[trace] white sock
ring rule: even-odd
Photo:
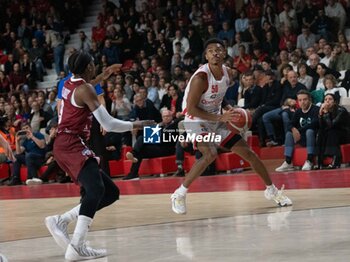
[[[186,194],[188,190],[188,188],[184,187],[183,184],[175,191],[178,193],[182,195],[186,195]]]
[[[89,217],[83,215],[79,215],[78,218],[77,222],[73,235],[71,242],[72,245],[76,247],[79,247],[84,244],[86,239],[89,228],[92,223],[93,219]]]
[[[72,209],[68,211],[61,215],[61,219],[65,222],[69,223],[76,220],[78,217],[80,209],[81,204],[78,205]]]

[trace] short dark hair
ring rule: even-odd
[[[303,90],[299,90],[297,93],[297,97],[299,95],[307,95],[310,100],[311,98],[311,94],[308,90],[302,89]]]
[[[212,38],[208,40],[207,40],[204,45],[204,50],[206,50],[208,46],[208,45],[216,43],[216,44],[220,44],[224,49],[225,47],[224,43],[221,39],[217,38]]]
[[[82,51],[77,51],[71,54],[68,60],[68,66],[70,71],[74,74],[80,74],[84,73],[88,64],[92,62],[93,60],[92,56],[88,53],[88,52],[80,50]]]

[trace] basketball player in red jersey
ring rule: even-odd
[[[103,249],[94,249],[86,245],[86,241],[87,233],[92,222],[95,212],[111,204],[119,199],[119,190],[110,178],[99,169],[98,160],[94,153],[84,144],[90,134],[92,113],[104,129],[108,132],[123,132],[130,131],[134,128],[140,128],[151,121],[136,122],[132,123],[115,119],[108,114],[105,108],[99,102],[94,87],[88,82],[92,82],[95,75],[95,68],[92,57],[86,52],[80,51],[74,53],[69,57],[68,64],[73,76],[65,82],[62,92],[62,98],[59,116],[58,134],[54,146],[54,151],[55,158],[62,169],[66,171],[75,182],[80,185],[82,194],[81,204],[75,207],[71,210],[61,215],[52,216],[45,218],[45,224],[57,243],[65,250],[65,258],[70,261],[92,259],[105,256],[107,251]],[[120,65],[112,65],[101,75],[106,80],[113,72],[120,70]],[[71,241],[67,231],[67,225],[77,219],[77,223]],[[101,78],[100,74],[97,78]]]
[[[217,148],[219,145],[227,148],[249,162],[252,167],[262,179],[266,186],[264,194],[268,200],[273,200],[280,206],[292,205],[291,200],[283,194],[283,188],[279,191],[272,182],[265,166],[253,151],[249,147],[239,134],[230,131],[226,126],[226,122],[231,120],[234,114],[234,109],[229,106],[224,106],[227,111],[221,114],[221,108],[224,96],[229,85],[232,72],[227,67],[223,65],[226,55],[226,51],[223,42],[218,39],[210,39],[205,43],[204,50],[205,57],[208,62],[199,68],[192,76],[187,86],[183,100],[183,108],[185,116],[184,124],[187,134],[203,135],[210,133],[214,133],[221,136],[221,144],[209,142],[197,142],[196,146],[203,156],[192,166],[183,183],[171,196],[172,204],[172,210],[178,214],[186,214],[186,194],[189,187],[194,180],[214,161],[217,156]]]

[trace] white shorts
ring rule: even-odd
[[[199,142],[195,137],[200,136],[209,135],[209,142],[214,144],[218,146],[223,146],[234,137],[237,142],[241,137],[240,135],[234,132],[230,131],[227,127],[225,123],[221,122],[211,122],[204,120],[198,120],[190,119],[186,117],[184,120],[184,127],[186,131],[187,135],[191,137],[191,140],[194,146]],[[206,142],[208,141],[203,141]]]

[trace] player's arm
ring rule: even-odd
[[[200,99],[203,93],[207,90],[208,86],[208,82],[206,74],[202,74],[200,73],[193,77],[187,99],[187,111],[189,115],[210,121],[220,121],[225,122],[232,118],[228,116],[231,114],[225,113],[222,115],[220,115],[209,113],[199,108]]]
[[[108,132],[121,132],[119,133],[130,131],[134,128],[140,128],[144,125],[152,124],[151,122],[141,121],[137,121],[133,123],[128,121],[124,121],[114,118],[107,112],[106,108],[99,103],[96,93],[93,87],[89,84],[83,84],[80,88],[76,89],[74,96],[75,101],[77,105],[82,106],[87,105],[97,120],[103,128],[105,130]]]
[[[123,64],[116,64],[109,66],[106,70],[97,76],[96,75],[95,79],[91,80],[90,83],[91,84],[94,86],[95,86],[101,82],[103,80],[105,80],[109,78],[111,74],[115,73],[120,72],[122,65]]]

